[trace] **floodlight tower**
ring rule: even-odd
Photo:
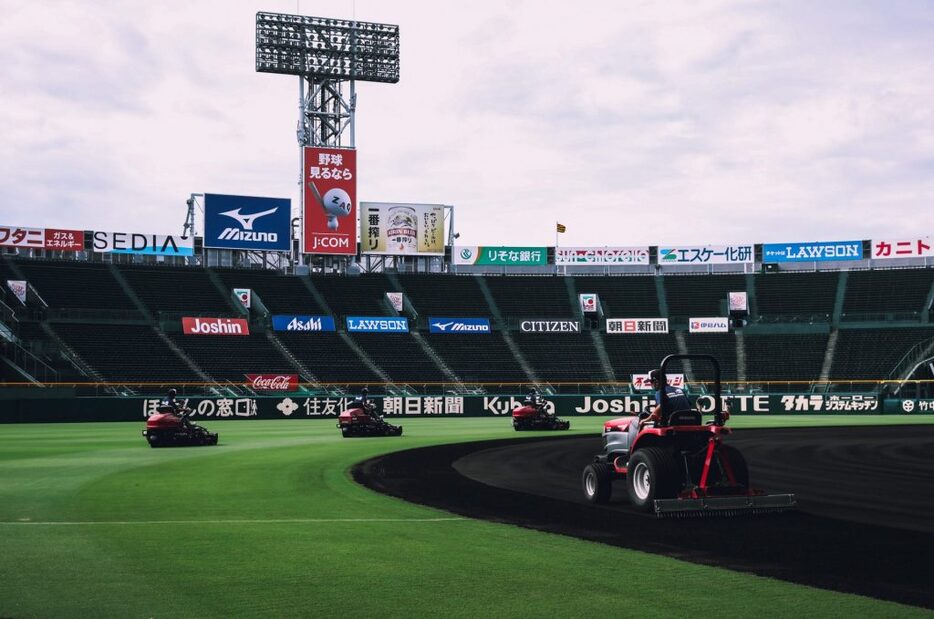
[[[355,149],[356,80],[397,84],[399,80],[399,27],[393,25],[264,12],[257,12],[256,17],[256,71],[298,76],[299,80],[299,117],[296,134],[299,145],[302,174],[301,222],[303,248],[294,255],[294,263],[298,263],[301,254],[326,254],[325,258],[315,261],[323,268],[344,268],[357,252],[356,209],[356,153],[338,154],[320,149]],[[326,165],[347,159],[347,168],[310,168],[309,157],[318,157]],[[349,185],[337,182],[338,175],[346,180],[353,179]],[[327,213],[327,227],[323,227],[321,212]],[[319,171],[326,182],[317,182]],[[345,86],[349,81],[349,92],[345,97]]]

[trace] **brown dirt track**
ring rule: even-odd
[[[531,528],[829,589],[860,594],[934,609],[934,592],[930,578],[934,547],[934,426],[738,430],[727,440],[747,456],[754,485],[767,491],[796,493],[800,509],[784,514],[716,519],[659,519],[634,512],[626,501],[624,481],[614,483],[614,499],[608,507],[586,504],[580,488],[580,472],[602,445],[598,436],[507,440],[437,446],[388,454],[356,465],[352,474],[359,483],[381,492],[462,515]]]

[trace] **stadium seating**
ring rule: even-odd
[[[434,361],[428,357],[422,348],[412,335],[407,333],[355,333],[351,336],[358,346],[395,382],[404,383],[442,382],[447,379]]]
[[[820,376],[829,336],[825,334],[746,335],[744,336],[747,381],[812,380]]]
[[[729,291],[746,291],[745,278],[741,275],[695,275],[691,276],[667,276],[663,279],[669,315],[680,317],[696,317],[721,316],[725,313],[721,308],[725,305]]]
[[[153,312],[191,313],[192,315],[207,314],[220,314],[233,315],[234,311],[228,298],[222,295],[213,284],[205,270],[198,268],[134,267],[121,267],[120,271],[141,301]]]
[[[674,334],[635,335],[605,335],[604,340],[605,348],[618,381],[628,382],[633,374],[642,374],[658,367],[661,360],[666,356],[678,351],[677,343]]]
[[[194,362],[213,378],[219,381],[242,384],[246,373],[268,374],[281,373],[296,373],[294,366],[267,338],[265,334],[252,334],[248,336],[227,337],[205,336],[188,336],[173,332],[170,337]]]
[[[566,334],[518,333],[513,338],[527,360],[534,369],[539,379],[545,382],[599,382],[607,380],[589,334]]]
[[[111,273],[108,265],[59,261],[55,262],[20,260],[16,263],[33,287],[50,307],[61,309],[86,308],[104,310],[122,310],[135,311],[135,306]]]
[[[830,378],[834,380],[861,379],[885,379],[909,350],[915,345],[934,337],[934,328],[881,328],[877,329],[840,329]]]
[[[347,345],[338,333],[330,332],[311,333],[299,332],[279,332],[275,334],[286,348],[320,381],[326,383],[368,382],[376,383],[381,379],[361,361],[355,351]]]
[[[638,276],[628,276],[626,277],[575,277],[574,281],[577,293],[598,293],[604,314],[608,317],[661,317],[657,295],[654,277]]]
[[[426,335],[427,341],[458,377],[467,382],[502,383],[525,383],[528,378],[500,333],[494,332],[487,335],[463,334],[440,334]]]
[[[779,272],[779,273],[757,275],[755,279],[755,289],[758,313],[763,316],[803,316],[829,321],[833,313],[840,273],[836,272],[819,272],[795,273]]]
[[[737,371],[736,338],[733,333],[692,333],[684,336],[688,352],[692,354],[709,354],[717,358],[720,364],[722,381],[737,380]],[[709,363],[700,362],[692,364],[695,380],[712,381],[714,376],[712,368]]]
[[[222,280],[231,290],[235,288],[249,288],[259,297],[270,312],[277,314],[319,315],[325,312],[308,290],[300,277],[280,275],[275,272],[239,270],[223,270],[215,269]]]
[[[450,276],[426,274],[413,274],[398,277],[414,308],[422,317],[491,317],[491,311],[478,283],[479,276]]]
[[[332,312],[337,316],[374,316],[387,315],[385,292],[399,292],[390,282],[386,276],[381,274],[368,274],[351,277],[333,276],[315,276],[311,278],[313,285],[326,300]]]
[[[196,382],[200,380],[148,325],[124,325],[55,323],[54,330],[82,359],[109,382]]]
[[[921,312],[934,281],[934,268],[920,269],[850,271],[843,311],[845,315],[860,314],[879,314],[905,312]]]
[[[486,277],[485,281],[502,315],[511,318],[537,317],[546,318],[570,318],[579,314],[579,309],[571,305],[570,296],[563,278],[554,277],[516,276],[504,276],[502,277]]]

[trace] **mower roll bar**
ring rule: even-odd
[[[723,417],[721,397],[721,376],[720,365],[718,361],[714,356],[705,354],[672,354],[665,357],[662,361],[660,367],[660,390],[662,399],[667,399],[668,396],[664,387],[667,386],[667,376],[666,369],[672,361],[690,360],[706,361],[712,364],[714,371],[714,424],[718,426],[723,426],[725,422]]]

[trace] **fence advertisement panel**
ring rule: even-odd
[[[444,255],[444,206],[438,205],[362,202],[361,207],[360,228],[361,252],[365,254],[404,255]]]
[[[732,396],[723,398],[733,415],[806,414],[879,414],[885,412],[934,414],[934,400],[885,400],[874,394],[833,394],[787,393]],[[6,400],[0,410],[0,423],[74,421],[140,421],[155,413],[161,397],[73,397]],[[258,396],[195,398],[188,399],[196,417],[208,421],[214,420],[309,418],[335,417],[351,403],[352,396],[299,396],[282,394]],[[410,416],[503,417],[507,428],[512,410],[521,404],[523,395],[450,395],[446,396],[409,396],[371,397],[386,415],[402,417]],[[634,415],[651,410],[655,403],[652,392],[628,395],[570,395],[546,396],[550,409],[560,415],[570,417],[596,415]],[[692,397],[693,403],[705,414],[712,414],[715,404],[713,396]]]
[[[460,318],[438,317],[429,317],[428,321],[430,333],[458,334],[463,333],[469,333],[478,334],[491,332],[491,326],[488,318]]]
[[[547,266],[547,247],[522,247],[454,246],[452,250],[453,264],[460,265],[524,266]]]
[[[581,333],[581,321],[557,319],[553,320],[543,319],[528,319],[526,320],[520,320],[519,325],[520,332],[527,333]]]
[[[408,323],[408,319],[404,317],[346,317],[347,332],[354,332],[405,333],[409,331]]]
[[[291,203],[289,199],[212,194],[204,194],[204,246],[210,248],[234,249],[258,251],[286,251],[290,249],[291,225]]]
[[[689,333],[722,333],[729,332],[729,319],[725,317],[704,317],[700,318],[689,318]]]
[[[84,231],[42,228],[32,228],[13,226],[0,226],[0,246],[33,249],[42,249],[58,251],[82,251],[84,247]]]
[[[353,255],[357,253],[356,162],[356,151],[352,149],[305,147],[303,151],[303,253]]]
[[[25,306],[27,302],[27,296],[28,282],[25,280],[7,280],[7,286],[18,300]]]
[[[555,252],[555,264],[567,266],[613,266],[650,265],[649,247],[556,247]]]
[[[658,247],[658,264],[664,265],[669,264],[687,265],[696,264],[704,265],[711,264],[748,264],[754,262],[754,256],[753,245],[709,245],[701,246]]]
[[[183,333],[186,335],[210,335],[233,336],[246,336],[250,335],[248,320],[236,318],[183,317],[182,319]]]
[[[920,257],[934,257],[934,237],[929,236],[912,239],[887,239],[883,240],[875,239],[871,240],[871,259],[915,258]]]
[[[579,297],[579,303],[582,313],[596,313],[598,310],[598,295],[593,293],[582,293],[578,295]]]
[[[299,382],[299,376],[296,374],[245,374],[246,379],[245,386],[256,391],[279,391],[292,392],[297,390]]]
[[[640,391],[648,390],[652,390],[651,380],[649,374],[645,373],[646,374],[633,374],[631,378],[631,382],[633,389]],[[669,386],[680,388],[685,387],[684,374],[666,374],[666,381]]]
[[[748,296],[746,292],[742,291],[738,292],[728,292],[728,308],[730,313],[744,314],[748,312]]]
[[[194,256],[194,237],[185,238],[177,235],[160,235],[140,233],[110,232],[94,231],[93,236],[93,251],[103,253],[139,254],[144,255],[179,256]]]
[[[272,323],[274,331],[315,332],[331,332],[335,331],[335,325],[334,320],[331,316],[315,315],[272,315]]]
[[[662,318],[614,318],[606,320],[606,330],[607,334],[667,334],[669,331],[668,319]]]
[[[861,240],[850,240],[846,241],[793,243],[762,244],[762,261],[775,263],[790,262],[820,262],[850,260],[860,260],[863,256],[863,245]]]

